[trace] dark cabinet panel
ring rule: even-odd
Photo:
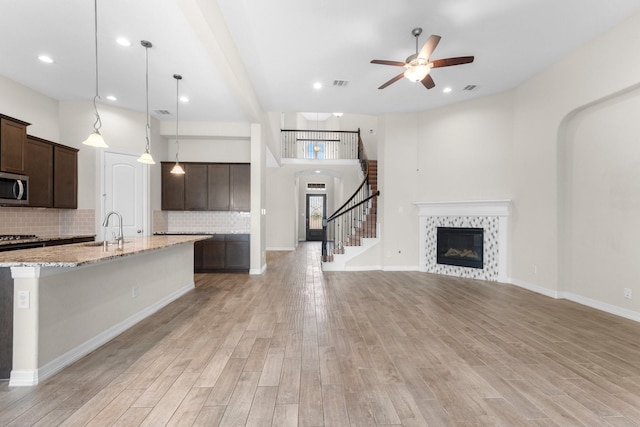
[[[77,209],[77,188],[78,184],[77,173],[77,149],[56,145],[55,144],[53,157],[54,161],[54,173],[53,184],[54,188],[53,195],[53,203],[55,208]]]
[[[208,183],[207,174],[207,164],[188,163],[183,165],[185,169],[185,210],[207,210],[208,206],[208,196],[207,187]]]
[[[52,143],[32,136],[27,136],[25,147],[25,166],[24,171],[25,175],[29,176],[29,207],[53,207],[53,168],[54,164],[53,160],[54,152]]]
[[[0,118],[0,171],[23,174],[24,172],[24,152],[27,134],[26,129],[29,124],[21,121],[4,116]]]
[[[221,234],[213,236],[209,239],[196,242],[194,246],[194,270],[196,273],[219,272],[247,272],[250,267],[250,240],[248,234]]]
[[[246,164],[230,164],[230,185],[231,191],[230,210],[237,211],[246,212],[250,211],[251,202],[250,191],[250,186],[251,182],[250,177],[250,165]]]
[[[249,235],[226,235],[225,266],[226,269],[235,270],[249,270],[250,266]]]
[[[161,206],[162,210],[184,210],[185,206],[185,175],[181,175],[171,174],[170,172],[174,165],[174,163],[163,163],[161,165]]]
[[[230,208],[230,185],[229,164],[208,164],[208,210],[213,211],[228,211]]]

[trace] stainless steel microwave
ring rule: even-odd
[[[0,172],[0,205],[27,205],[29,202],[28,192],[29,188],[29,179],[27,176],[10,173]]]

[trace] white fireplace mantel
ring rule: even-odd
[[[418,202],[414,203],[419,209],[418,216],[496,216],[501,217],[510,215],[511,200],[486,200],[484,201],[460,201],[438,202]]]
[[[418,208],[418,215],[420,219],[420,258],[419,263],[421,271],[439,272],[428,269],[429,265],[435,264],[435,252],[427,242],[434,242],[435,228],[431,229],[435,221],[444,221],[447,217],[451,221],[456,217],[497,218],[498,223],[497,230],[497,278],[494,274],[489,280],[497,280],[501,282],[507,282],[508,250],[508,218],[511,212],[512,200],[484,200],[482,201],[460,201],[438,202],[418,202],[414,203]],[[464,271],[462,267],[457,271],[444,273],[467,277],[469,270]],[[441,218],[436,220],[431,218]]]

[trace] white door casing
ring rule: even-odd
[[[138,156],[134,155],[109,151],[104,151],[103,157],[102,206],[100,222],[102,222],[106,214],[111,211],[115,211],[121,214],[123,219],[123,232],[125,237],[145,234],[147,223],[146,207],[147,193],[147,166],[137,161]],[[101,229],[107,233],[106,238],[110,240],[112,232],[118,232],[118,220],[115,216],[110,219],[108,230]],[[99,235],[99,240],[104,236]]]

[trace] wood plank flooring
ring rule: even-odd
[[[414,272],[320,272],[320,244],[306,243],[293,252],[269,252],[268,269],[264,275],[220,274],[196,275],[197,288],[70,367],[34,388],[12,388],[0,383],[0,426],[386,426],[640,426],[640,324],[562,300],[555,300],[508,285]]]

